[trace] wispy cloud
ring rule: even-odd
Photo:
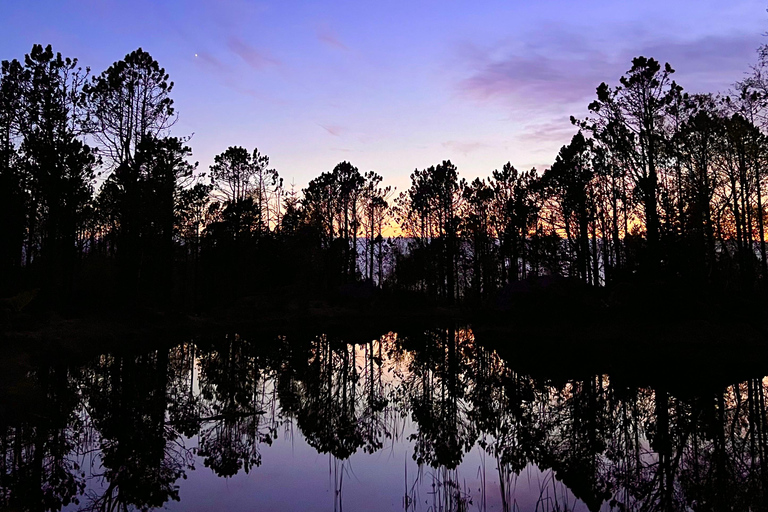
[[[199,51],[195,55],[196,60],[207,70],[217,73],[229,73],[231,70],[229,66],[214,56],[204,51]]]
[[[594,89],[600,82],[600,77],[608,76],[613,69],[612,63],[604,54],[584,47],[584,41],[579,41],[582,50],[576,54],[565,55],[552,49],[521,48],[516,51],[499,52],[496,48],[485,51],[476,48],[469,52],[465,52],[464,64],[469,71],[469,75],[458,83],[458,90],[468,97],[480,101],[496,100],[500,99],[539,103],[558,104],[575,102],[593,93]]]
[[[330,134],[337,137],[341,135],[344,130],[342,127],[335,125],[318,124],[324,129]]]
[[[522,134],[518,136],[518,140],[528,143],[553,142],[560,142],[565,145],[579,130],[570,123],[569,119],[558,118],[553,121],[527,125],[524,129]]]
[[[457,83],[458,91],[466,97],[480,102],[501,101],[518,108],[533,108],[538,105],[560,106],[577,103],[586,103],[594,98],[596,87],[602,82],[617,84],[619,77],[629,69],[633,56],[644,55],[670,64],[679,71],[674,77],[686,89],[696,91],[727,88],[732,81],[739,80],[753,58],[757,40],[752,34],[739,34],[711,36],[688,40],[632,40],[634,45],[619,37],[613,46],[603,41],[591,40],[586,36],[555,30],[547,31],[546,38],[536,35],[525,46],[501,43],[493,47],[483,48],[467,45],[462,50],[459,60],[467,72]]]
[[[243,79],[242,75],[235,66],[233,66],[211,54],[205,51],[199,51],[195,55],[195,59],[206,74],[223,85],[239,94],[246,96],[251,97],[260,101],[268,101],[271,103],[283,103],[283,101],[271,95],[262,93],[248,86],[249,82]]]
[[[719,92],[710,88],[714,87],[722,90],[743,77],[749,69],[749,65],[756,61],[757,43],[765,42],[753,35],[732,35],[730,36],[709,36],[689,41],[649,43],[642,48],[641,54],[654,57],[662,61],[668,61],[676,71],[675,78],[684,88],[698,92]]]
[[[318,40],[332,47],[342,50],[348,50],[348,48],[340,39],[337,34],[328,24],[323,24],[318,27],[316,32]]]
[[[279,65],[279,61],[267,53],[256,49],[237,37],[233,36],[229,38],[227,45],[229,49],[237,55],[251,67],[257,70],[261,70],[267,67]]]

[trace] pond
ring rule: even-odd
[[[78,364],[39,365],[19,379],[4,385],[0,405],[0,508],[12,510],[330,510],[410,511],[489,510],[766,510],[768,435],[765,394],[768,380],[760,377],[719,387],[693,385],[684,392],[657,386],[633,386],[611,375],[571,376],[531,376],[516,371],[515,362],[478,343],[470,327],[420,330],[410,334],[386,333],[373,340],[342,339],[329,335],[242,336],[233,334],[148,351],[107,353]]]

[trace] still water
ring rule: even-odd
[[[427,330],[408,335],[388,333],[375,340],[344,340],[325,335],[246,338],[235,335],[131,355],[104,354],[83,364],[38,367],[19,381],[6,385],[0,411],[0,510],[313,510],[324,511],[575,510],[767,510],[768,468],[763,463],[768,447],[765,392],[768,380],[757,378],[705,392],[677,394],[664,388],[621,385],[607,374],[575,379],[536,378],[516,372],[514,363],[483,347],[468,328]]]

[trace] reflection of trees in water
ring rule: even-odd
[[[179,434],[186,437],[193,437],[199,432],[201,420],[201,398],[199,392],[196,392],[196,374],[195,367],[199,350],[193,343],[185,343],[170,349],[168,361],[169,367],[169,374],[167,395],[168,417],[169,423],[175,427]]]
[[[765,383],[755,379],[710,396],[677,398],[664,389],[643,389],[612,385],[606,376],[597,376],[556,385],[535,380],[512,371],[498,355],[475,344],[470,331],[450,330],[428,331],[422,336],[408,340],[414,349],[400,391],[404,410],[411,413],[418,432],[412,435],[415,461],[443,470],[454,470],[476,443],[496,461],[503,509],[512,509],[515,500],[510,491],[518,474],[531,463],[551,477],[552,495],[559,480],[591,510],[598,510],[604,505],[615,510],[680,510],[691,506],[696,510],[767,510],[765,491],[768,480],[768,471],[762,463],[767,449]],[[539,505],[555,503],[542,495]]]
[[[730,387],[723,392],[696,397],[674,397],[666,390],[657,388],[648,390],[610,386],[606,377],[594,377],[583,381],[572,382],[551,396],[547,409],[551,418],[542,455],[536,462],[540,468],[551,467],[559,479],[592,510],[598,510],[605,501],[611,509],[624,510],[766,510],[765,492],[766,484],[763,460],[767,446],[765,432],[766,409],[764,384],[758,379]]]
[[[79,400],[78,383],[81,376],[75,371],[71,372],[64,368],[41,368],[29,376],[35,393],[22,399],[22,403],[0,408],[0,510],[58,510],[62,507],[77,501],[84,488],[84,477],[81,473],[76,451],[83,442],[83,420],[77,411]]]
[[[768,443],[766,428],[765,382],[759,379],[751,380],[731,386],[723,393],[713,394],[689,401],[688,410],[691,425],[686,434],[687,438],[679,451],[679,495],[700,510],[768,510],[768,473],[765,460]]]
[[[308,344],[284,344],[283,359],[278,369],[277,382],[281,413],[286,422],[294,420],[308,444],[319,452],[329,454],[329,468],[334,482],[334,510],[343,510],[342,491],[345,477],[350,471],[347,459],[360,449],[369,454],[382,449],[386,440],[397,440],[401,428],[400,413],[391,406],[391,399],[402,376],[399,363],[406,355],[397,344],[397,335],[390,333],[363,344],[348,344],[325,335],[316,337]]]
[[[213,344],[209,350],[201,351],[193,344],[184,344],[169,350],[136,357],[119,357],[103,356],[91,369],[84,386],[86,398],[84,406],[90,416],[91,424],[100,449],[98,457],[91,466],[93,479],[104,483],[89,490],[89,510],[122,510],[132,506],[141,509],[160,507],[170,499],[179,500],[177,479],[186,476],[186,470],[194,467],[193,450],[186,446],[184,439],[199,435],[197,452],[218,476],[230,476],[260,463],[258,444],[271,441],[277,428],[275,422],[264,424],[265,411],[271,411],[274,421],[274,396],[269,394],[252,345],[236,337]]]
[[[102,489],[90,489],[89,510],[124,510],[130,506],[145,509],[162,506],[168,499],[179,500],[177,481],[191,464],[191,454],[180,441],[180,434],[166,415],[168,400],[168,383],[175,380],[170,370],[168,351],[160,350],[146,355],[136,356],[104,356],[91,368],[84,386],[86,407],[93,427],[98,434],[99,454],[97,464],[92,465],[93,477],[103,481]]]
[[[260,465],[263,446],[272,442],[281,426],[296,425],[311,446],[330,457],[338,508],[350,456],[359,451],[373,453],[402,436],[405,417],[413,421],[413,457],[419,466],[414,480],[405,479],[404,507],[428,501],[437,511],[486,506],[484,490],[474,497],[456,469],[471,449],[477,448],[496,464],[503,510],[515,509],[514,482],[532,464],[544,473],[538,507],[555,510],[577,497],[592,510],[766,510],[768,471],[764,463],[768,442],[765,393],[767,383],[756,378],[721,390],[682,395],[660,388],[643,389],[618,385],[603,375],[552,383],[516,373],[499,355],[476,344],[471,331],[462,329],[431,330],[401,339],[391,333],[369,343],[351,344],[322,335],[304,344],[279,338],[269,351],[256,342],[230,336],[202,348],[190,343],[141,355],[102,356],[83,368],[40,367],[15,387],[23,391],[23,406],[5,398],[0,423],[0,508],[24,510],[56,510],[79,499],[91,510],[149,509],[179,498],[178,482],[195,463],[194,451],[184,440],[198,436],[197,454],[218,476],[230,476]]]
[[[320,453],[328,453],[338,459],[345,460],[361,448],[370,454],[382,448],[385,439],[391,439],[396,433],[396,419],[393,412],[388,407],[388,383],[384,376],[384,362],[388,349],[394,342],[394,337],[386,336],[362,345],[342,343],[324,335],[316,337],[308,346],[291,347],[286,344],[287,356],[278,373],[278,386],[281,409],[284,416],[294,418],[306,441]]]
[[[543,416],[537,413],[537,409],[531,406],[534,402],[537,392],[531,379],[510,370],[502,359],[495,353],[477,346],[471,358],[471,378],[473,383],[471,397],[473,408],[472,419],[479,433],[479,444],[487,453],[495,459],[503,509],[508,509],[513,501],[511,481],[529,464],[538,459],[544,435]]]
[[[549,403],[542,404],[547,412],[544,421],[547,432],[537,462],[540,468],[553,468],[558,478],[568,486],[575,496],[584,501],[591,510],[595,510],[612,495],[611,471],[606,452],[611,428],[607,391],[608,386],[604,379],[598,376],[582,381],[569,383],[561,389],[553,389],[541,397]]]
[[[471,491],[456,469],[449,469],[443,466],[435,468],[420,465],[414,483],[407,489],[403,501],[403,507],[406,512],[419,510],[419,505],[424,504],[428,506],[427,510],[443,512],[463,512],[469,510],[474,503]],[[478,507],[484,506],[484,501],[480,499]],[[427,488],[425,492],[422,488]]]
[[[471,416],[471,407],[467,399],[470,391],[467,368],[468,354],[474,347],[474,340],[469,330],[444,329],[427,331],[417,339],[409,340],[419,344],[419,350],[414,351],[407,375],[402,384],[405,401],[402,405],[411,415],[419,430],[409,437],[414,444],[414,458],[418,464],[427,464],[436,468],[442,466],[448,469],[455,469],[461,461],[465,453],[471,449],[478,437]]]
[[[260,444],[271,444],[277,433],[277,422],[274,414],[275,392],[253,345],[236,336],[217,344],[212,350],[201,353],[199,358],[200,376],[201,427],[198,453],[204,457],[204,464],[212,469],[217,475],[226,477],[235,475],[242,469],[247,472],[253,467],[261,464]]]

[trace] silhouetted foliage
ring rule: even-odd
[[[218,155],[206,173],[191,162],[190,136],[171,136],[176,119],[170,77],[148,53],[139,48],[93,78],[74,61],[36,44],[23,62],[4,61],[0,78],[0,180],[2,293],[8,297],[40,287],[39,302],[52,309],[87,305],[196,310],[278,290],[301,290],[300,296],[351,297],[377,289],[404,294],[413,292],[438,303],[499,304],[525,281],[547,276],[575,278],[593,286],[614,287],[636,279],[687,283],[695,288],[749,292],[763,290],[767,274],[764,196],[768,109],[764,48],[753,71],[726,96],[690,95],[672,80],[674,69],[651,58],[637,57],[616,86],[600,83],[586,119],[571,121],[580,128],[547,170],[519,171],[509,162],[486,178],[463,179],[450,160],[412,173],[410,187],[396,197],[381,175],[344,161],[314,179],[298,194],[293,184],[288,191],[265,153],[233,145]]]

